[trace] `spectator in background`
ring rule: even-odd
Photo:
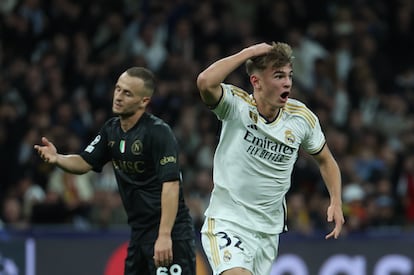
[[[404,160],[402,166],[403,167],[401,172],[398,176],[398,181],[397,192],[398,196],[401,200],[402,210],[404,214],[404,218],[406,225],[410,226],[414,226],[414,154],[408,154]]]
[[[51,210],[55,207],[63,206],[62,213],[53,211],[48,214],[47,212],[39,213],[35,213],[32,222],[39,223],[46,223],[51,224],[60,221],[67,223],[73,223],[82,220],[89,224],[89,211],[91,206],[93,195],[92,177],[91,173],[80,175],[76,175],[66,172],[61,169],[56,167],[50,175],[46,191],[46,200],[44,203],[36,205],[38,210],[40,205],[50,207],[46,208]],[[53,217],[53,212],[57,215]]]
[[[192,184],[186,189],[186,193],[187,199],[194,222],[197,233],[201,230],[202,225],[204,221],[204,212],[208,205],[210,199],[210,195],[213,188],[213,182],[211,176],[211,169],[202,169],[197,170],[192,181]]]
[[[19,208],[21,208],[21,222],[25,224],[29,227],[31,220],[33,209],[37,204],[43,202],[46,196],[44,189],[33,180],[33,176],[29,171],[24,171],[20,178],[16,182],[13,186],[8,192],[6,196],[12,198],[12,197],[17,199],[16,201],[20,205]]]
[[[327,50],[318,42],[311,39],[305,35],[301,29],[295,28],[288,33],[288,41],[292,46],[294,59],[293,63],[296,71],[294,76],[298,86],[306,93],[312,93],[313,89],[314,89],[316,84],[313,78],[313,74],[315,69],[315,61],[325,59],[329,54]]]
[[[90,217],[89,217],[92,200],[94,194],[93,183],[92,181],[93,177],[92,171],[81,175],[72,174],[65,171],[58,167],[56,167],[50,172],[45,189],[45,199],[34,204],[31,219],[32,222],[38,224],[72,224],[76,226],[90,225]],[[59,128],[64,131],[61,135],[66,135],[64,150],[69,153],[77,152],[81,148],[80,139],[77,135],[67,133],[64,128]]]
[[[309,210],[307,209],[307,205],[305,197],[303,193],[299,192],[290,194],[287,198],[287,208],[289,209],[288,214],[288,224],[289,230],[305,235],[309,235],[313,233],[313,227]]]
[[[142,25],[137,36],[133,41],[132,46],[132,50],[131,54],[134,56],[139,56],[143,57],[147,64],[150,69],[156,72],[160,70],[165,61],[167,57],[167,51],[166,46],[164,41],[160,39],[156,36],[157,25],[153,21],[149,21]]]
[[[168,46],[170,54],[175,54],[179,56],[183,60],[189,61],[193,60],[195,52],[195,43],[193,31],[191,21],[187,18],[183,18],[178,20],[175,25],[169,40]]]
[[[24,229],[28,227],[28,221],[24,219],[22,205],[18,198],[14,196],[8,196],[3,200],[2,204],[2,208],[1,217],[0,222],[1,220],[5,224],[6,228],[13,229]]]
[[[19,2],[16,0],[5,0],[0,2],[0,12],[4,15],[6,15],[12,11],[17,4]]]
[[[358,232],[365,230],[368,224],[368,212],[364,203],[366,197],[366,193],[360,183],[349,183],[344,186],[343,191],[344,213],[345,218],[347,222],[346,222],[344,230],[346,234]]]
[[[93,203],[91,204],[90,219],[92,224],[96,224],[103,228],[109,228],[111,225],[127,223],[127,216],[124,208],[123,208],[121,199],[119,195],[118,187],[116,184],[116,177],[110,164],[106,164],[102,169],[102,173],[97,173],[93,178],[93,183],[94,190]]]

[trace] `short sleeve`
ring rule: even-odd
[[[306,137],[302,144],[303,149],[310,154],[315,155],[313,154],[318,154],[323,148],[326,142],[325,136],[321,128],[318,118],[314,115],[316,119],[315,124],[313,127],[309,127],[308,131],[307,132]]]
[[[106,132],[107,124],[105,124],[99,132],[86,148],[80,154],[82,158],[92,166],[95,172],[101,172],[103,167],[110,159],[108,151],[107,144],[108,137]]]
[[[155,163],[154,164],[156,171],[158,177],[161,182],[180,180],[179,155],[178,145],[175,137],[171,129],[167,124],[163,123],[157,123],[153,128],[151,134],[151,142],[152,144],[151,149],[152,157]]]

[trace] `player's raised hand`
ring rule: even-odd
[[[57,158],[58,154],[57,155],[57,150],[53,143],[50,142],[46,137],[42,137],[42,141],[41,139],[43,145],[34,145],[34,149],[38,152],[39,156],[46,162],[49,163],[54,164],[57,162]]]
[[[251,50],[252,54],[252,57],[264,55],[269,52],[272,47],[272,45],[263,42],[263,43],[256,44],[249,47],[248,49]]]
[[[338,238],[340,233],[342,229],[342,227],[345,221],[344,218],[342,208],[340,205],[331,205],[328,207],[327,214],[327,221],[330,222],[335,222],[335,226],[332,232],[325,236],[325,240],[333,237],[336,239]]]

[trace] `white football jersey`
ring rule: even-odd
[[[287,230],[286,223],[287,212],[285,196],[291,185],[291,173],[298,155],[300,145],[307,152],[311,154],[318,153],[323,147],[325,143],[325,138],[316,115],[309,110],[304,104],[294,99],[290,99],[274,121],[269,123],[259,114],[253,97],[241,89],[232,85],[222,84],[223,94],[220,101],[213,111],[222,122],[220,140],[215,152],[213,177],[214,185],[209,206],[206,210],[205,215],[212,218],[218,218],[231,221],[248,228],[253,228],[263,233],[277,234]]]

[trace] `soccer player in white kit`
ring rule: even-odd
[[[315,158],[330,196],[330,204],[327,210],[327,221],[336,223],[333,231],[326,235],[326,239],[339,237],[344,221],[341,197],[341,180],[339,168],[329,149],[317,117],[300,101],[289,98],[292,86],[292,48],[287,44],[278,42],[273,44],[261,43],[248,47],[233,55],[226,57],[215,62],[198,75],[197,84],[203,102],[210,107],[222,123],[220,140],[215,152],[213,174],[214,186],[209,205],[205,213],[206,218],[202,228],[202,245],[214,274],[232,275],[239,274],[261,275],[268,274],[277,255],[280,232],[287,231],[286,221],[287,213],[285,196],[291,186],[291,175],[300,147]],[[254,92],[250,94],[238,87],[223,83],[226,77],[244,63]]]

